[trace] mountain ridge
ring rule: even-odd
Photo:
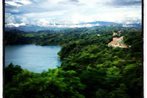
[[[131,27],[140,28],[142,27],[141,23],[118,23],[114,22],[100,21],[95,21],[93,22],[84,22],[77,24],[63,24],[65,25],[61,24],[57,24],[46,26],[30,25],[26,25],[17,27],[9,26],[5,26],[5,30],[7,31],[11,30],[16,29],[27,32],[36,32],[44,30],[54,30],[56,31],[65,29],[70,28],[88,28],[100,26],[114,26],[118,27],[116,26],[121,27]]]

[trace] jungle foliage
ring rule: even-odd
[[[69,30],[59,33],[46,33],[42,32],[37,34],[35,33],[15,33],[17,38],[11,39],[12,34],[9,36],[5,34],[8,38],[5,38],[7,42],[6,43],[11,45],[14,44],[27,44],[33,43],[42,45],[46,45],[55,44],[62,45],[62,49],[59,53],[62,63],[60,67],[54,69],[50,69],[41,73],[37,73],[31,72],[25,69],[22,69],[20,66],[11,64],[4,69],[4,92],[5,98],[143,98],[143,66],[142,62],[143,46],[142,31],[137,29],[129,28],[122,28],[121,27],[122,32],[121,36],[124,36],[124,42],[132,47],[126,48],[118,48],[108,47],[107,44],[113,39],[112,32],[119,30],[121,28],[104,27],[103,28],[91,29],[92,30],[82,29],[75,29]],[[18,42],[18,40],[22,40],[23,39],[22,43]],[[9,42],[13,40],[12,43]]]

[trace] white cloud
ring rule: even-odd
[[[8,27],[16,27],[25,26],[27,24],[23,23],[9,23],[5,26]]]
[[[122,6],[125,2],[127,1],[121,2],[124,3],[121,5],[120,2],[116,3],[113,1],[118,2],[115,0],[78,0],[74,1],[70,0],[6,0],[6,4],[8,4],[12,6],[17,6],[17,8],[13,8],[12,11],[7,5],[6,10],[9,9],[7,13],[11,13],[11,17],[6,17],[6,22],[9,23],[19,23],[23,22],[23,23],[32,25],[39,24],[45,25],[52,24],[77,24],[81,22],[100,21],[104,21],[121,22],[126,21],[128,18],[133,19],[140,19],[141,21],[141,7],[139,4],[138,6],[134,5],[133,7],[131,6]],[[111,3],[118,4],[120,4],[120,6],[115,7],[117,6],[107,5]],[[15,10],[15,15],[14,13]]]
[[[19,7],[23,5],[17,3],[13,1],[5,1],[6,5],[10,6],[8,5],[13,6]]]
[[[7,0],[5,1],[6,5],[11,6],[18,7],[22,7],[20,6],[31,4],[31,1],[27,0]]]
[[[15,2],[20,3],[24,5],[27,5],[33,3],[29,0],[15,0]]]
[[[37,21],[37,25],[40,26],[48,26],[49,24],[49,22],[45,19],[41,19]]]
[[[5,22],[6,24],[11,23],[15,23],[15,19],[13,15],[9,13],[6,13],[5,16]]]

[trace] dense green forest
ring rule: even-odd
[[[4,44],[7,45],[25,44],[29,44],[46,45],[62,45],[70,42],[76,40],[84,39],[86,40],[88,38],[90,39],[88,40],[93,40],[89,38],[89,37],[95,36],[97,34],[109,34],[111,35],[113,31],[124,30],[126,30],[126,28],[114,27],[108,27],[105,26],[103,27],[84,28],[72,28],[57,30],[58,31],[54,30],[50,30],[34,32],[22,32],[24,31],[15,30],[5,31],[4,36],[5,40],[4,38]]]
[[[4,94],[5,98],[143,98],[143,63],[142,65],[143,59],[143,38],[142,31],[134,28],[96,27],[98,28],[94,28],[86,29],[88,28],[78,29],[70,29],[58,31],[41,31],[36,33],[34,32],[29,33],[20,31],[6,31],[4,37],[5,37],[4,42],[5,45],[24,44],[52,45],[52,44],[56,45],[60,45],[63,47],[59,53],[60,58],[62,62],[61,66],[57,68],[53,69],[49,69],[41,73],[37,73],[31,72],[25,69],[23,69],[18,65],[13,65],[12,63],[4,69]],[[108,47],[108,43],[113,39],[112,32],[117,32],[121,30],[122,34],[118,36],[124,36],[124,42],[131,47],[125,48],[119,48]]]

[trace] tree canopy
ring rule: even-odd
[[[142,48],[143,46],[142,31],[137,29],[129,28],[122,28],[121,27],[122,32],[121,36],[124,36],[124,43],[132,47],[126,48],[118,48],[108,47],[108,43],[112,40],[113,36],[112,35],[113,31],[121,30],[119,28],[107,27],[102,27],[104,28],[99,28],[92,30],[83,29],[71,30],[60,33],[37,33],[39,34],[31,33],[19,33],[20,39],[16,34],[17,39],[21,40],[24,38],[27,42],[24,44],[30,43],[34,43],[42,45],[58,44],[63,46],[59,53],[62,63],[60,67],[54,69],[50,69],[41,73],[35,73],[21,68],[20,66],[11,64],[4,69],[4,80],[5,84],[4,89],[4,94],[6,98],[143,98],[143,66],[142,61],[143,63],[142,52],[143,52]],[[10,36],[6,35],[7,44],[21,44],[19,43],[15,43],[19,40],[13,40]],[[11,39],[14,42],[10,43]],[[11,38],[8,41],[7,38]],[[99,36],[96,34],[100,34]]]

